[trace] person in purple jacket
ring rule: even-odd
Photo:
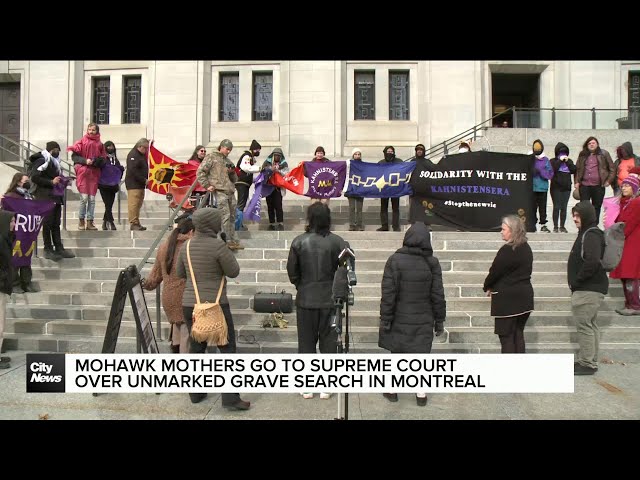
[[[107,155],[106,163],[102,167],[98,185],[100,193],[105,205],[105,212],[103,217],[102,230],[116,230],[112,209],[114,203],[115,197],[119,190],[120,182],[124,171],[124,167],[120,163],[117,157],[115,144],[111,141],[108,141],[104,144]]]
[[[538,139],[533,142],[534,168],[533,182],[534,202],[534,215],[538,209],[539,214],[539,222],[541,226],[540,232],[551,233],[546,225],[547,221],[547,201],[549,185],[549,181],[553,176],[554,172],[549,159],[544,153],[544,146],[541,140]]]

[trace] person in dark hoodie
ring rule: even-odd
[[[380,310],[379,346],[393,353],[431,353],[434,334],[439,337],[444,331],[444,323],[446,316],[446,305],[440,261],[433,255],[429,229],[423,222],[417,222],[407,230],[404,237],[403,246],[390,256],[385,265],[381,286],[382,292]],[[427,402],[427,393],[417,393],[416,398],[417,406],[425,406]],[[392,402],[398,402],[397,393],[385,393],[383,397]]]
[[[13,289],[13,275],[14,277],[12,262],[12,246],[15,227],[15,213],[2,210],[0,210],[0,353],[2,350],[3,337],[6,315],[6,306]],[[0,357],[0,369],[7,369],[11,367],[9,357]]]
[[[558,143],[555,148],[555,157],[550,160],[553,172],[550,189],[553,205],[553,210],[552,217],[554,226],[553,233],[567,233],[565,226],[567,211],[567,207],[573,184],[571,176],[576,173],[576,166],[569,157],[569,148],[563,143]]]
[[[388,210],[389,198],[381,198],[381,207],[380,211],[381,227],[376,230],[378,231],[389,231]],[[392,212],[392,225],[393,231],[400,232],[400,226],[399,198],[391,198]],[[402,163],[403,161],[395,156],[395,148],[392,146],[388,146],[383,149],[384,158],[377,163],[381,164]]]
[[[595,207],[586,199],[576,204],[572,210],[573,221],[578,229],[578,234],[570,253],[567,266],[567,274],[569,287],[572,293],[571,301],[573,318],[576,320],[579,348],[577,360],[574,364],[574,375],[589,375],[597,372],[600,334],[597,322],[598,310],[605,296],[608,292],[609,281],[600,261],[603,255],[604,243],[604,234],[597,226],[598,222]]]
[[[117,157],[115,144],[111,141],[107,141],[104,145],[106,153],[106,159],[101,171],[98,187],[105,206],[105,212],[103,216],[102,230],[116,230],[112,210],[116,195],[120,188],[120,183],[124,171],[124,167],[120,163]]]
[[[56,141],[46,143],[46,149],[31,156],[32,167],[31,180],[35,187],[34,199],[54,200],[55,206],[53,210],[43,221],[42,228],[44,244],[44,257],[51,260],[57,261],[63,258],[75,258],[74,254],[65,248],[62,242],[60,228],[62,206],[64,202],[64,193],[66,177],[64,177],[59,157],[60,147]]]
[[[283,210],[282,201],[286,193],[286,189],[282,188],[275,188],[266,198],[269,221],[269,230],[284,230]],[[261,168],[263,170],[268,170],[264,173],[285,175],[289,172],[289,168],[283,152],[281,148],[276,147],[266,159]]]
[[[149,148],[149,140],[145,138],[140,138],[134,146],[127,156],[126,166],[125,185],[127,190],[128,210],[128,217],[130,225],[130,230],[139,231],[143,231],[147,228],[141,225],[139,217],[141,208],[144,200],[149,170],[147,157]]]
[[[631,169],[635,167],[640,167],[640,157],[634,154],[632,144],[629,142],[625,142],[616,149],[617,158],[614,164],[616,174],[611,185],[615,195],[620,195],[620,188],[624,179],[628,176]]]
[[[235,278],[240,274],[240,267],[235,257],[222,238],[222,219],[223,213],[221,208],[200,208],[193,214],[192,219],[195,230],[194,236],[181,248],[176,265],[176,277],[186,279],[182,302],[184,319],[190,334],[193,326],[192,315],[196,301],[195,286],[198,291],[200,302],[215,302],[217,295],[228,327],[228,341],[227,345],[217,347],[221,354],[236,354],[236,341],[234,324],[227,294],[226,277]],[[221,405],[228,410],[249,410],[250,402],[241,400],[239,393],[221,393]],[[190,336],[190,353],[203,354],[207,348],[207,342],[198,342]],[[207,393],[190,393],[191,403],[198,403],[207,397]],[[196,281],[194,286],[192,275]],[[188,256],[191,260],[190,268]]]
[[[433,171],[435,168],[435,164],[430,159],[425,156],[426,147],[422,144],[417,144],[415,147],[415,156],[407,161],[414,161],[416,164],[416,170],[420,171],[424,170]],[[416,216],[420,214],[425,210],[412,202],[410,202],[409,211],[409,223],[411,224],[415,223]],[[413,186],[420,180],[412,175],[410,182]],[[416,195],[410,195],[410,199]]]
[[[250,188],[253,182],[253,174],[258,173],[261,169],[261,165],[257,165],[256,157],[260,156],[261,146],[254,138],[248,150],[244,151],[237,163],[236,167],[237,179],[235,186],[238,197],[237,203],[236,220],[237,230],[247,230],[243,223],[243,212],[246,206],[248,200]]]

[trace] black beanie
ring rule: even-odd
[[[254,139],[251,144],[250,146],[250,150],[252,151],[254,150],[261,149],[261,145]]]
[[[54,141],[47,142],[46,149],[49,153],[50,152],[55,148],[61,149],[58,143]]]

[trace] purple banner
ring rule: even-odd
[[[259,222],[261,218],[260,211],[261,213],[261,198],[270,195],[275,187],[266,183],[269,176],[266,177],[263,171],[254,180],[255,191],[251,199],[248,203],[244,210],[244,219]]]
[[[346,161],[337,161],[335,162],[305,162],[305,175],[309,181],[309,186],[307,192],[303,195],[313,198],[329,198],[341,196],[346,177]]]
[[[53,209],[55,205],[54,201],[42,200],[28,200],[21,198],[14,198],[5,196],[2,200],[2,207],[4,210],[14,212],[16,215],[15,239],[12,250],[12,265],[15,267],[30,266],[33,253],[36,247],[38,234],[40,230],[43,220]]]
[[[57,196],[64,196],[64,191],[69,183],[70,183],[70,178],[63,175],[60,175],[61,181],[53,186],[52,195]]]

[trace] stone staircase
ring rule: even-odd
[[[7,350],[74,352],[100,352],[117,277],[120,269],[139,262],[168,218],[166,202],[146,201],[141,212],[142,223],[150,229],[142,233],[129,231],[123,218],[118,231],[80,232],[76,230],[78,203],[69,201],[68,231],[63,231],[63,241],[78,257],[57,263],[41,258],[33,258],[34,279],[43,292],[27,294],[14,293],[8,305],[4,344]],[[252,296],[259,291],[296,291],[287,278],[286,263],[291,240],[303,231],[305,210],[309,201],[298,197],[284,201],[286,231],[268,232],[266,218],[239,235],[246,249],[236,253],[242,271],[238,278],[228,280],[228,293],[238,337],[238,351],[244,353],[297,351],[296,313],[286,315],[290,326],[285,329],[260,327],[265,315],[252,312]],[[497,353],[500,347],[489,312],[490,302],[482,291],[482,284],[497,250],[503,245],[498,233],[475,233],[434,231],[432,241],[435,253],[442,265],[448,311],[445,334],[435,341],[434,352]],[[365,202],[364,219],[367,231],[348,232],[348,204],[345,198],[331,201],[334,231],[349,241],[357,256],[358,285],[354,287],[355,304],[350,310],[351,352],[379,352],[377,344],[381,277],[386,260],[402,243],[404,232],[374,232],[379,225],[379,202],[370,200]],[[577,349],[575,327],[571,316],[569,291],[566,282],[566,261],[576,232],[565,234],[529,234],[535,260],[533,278],[536,308],[525,330],[528,352],[572,353]],[[614,280],[599,315],[603,356],[622,361],[637,361],[640,356],[640,318],[619,316],[614,310],[624,305],[620,282]],[[126,306],[116,351],[135,352],[135,325],[131,308]],[[146,297],[150,315],[155,328],[157,294],[148,291]],[[162,312],[161,350],[167,352],[168,325]],[[401,200],[402,224],[406,230],[406,198]],[[95,218],[102,218],[103,204],[98,198]],[[263,203],[263,218],[267,210]]]

